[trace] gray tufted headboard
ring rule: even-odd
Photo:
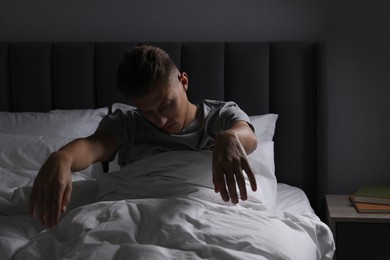
[[[275,155],[276,173],[279,181],[302,188],[308,196],[314,208],[316,208],[317,192],[317,96],[319,81],[319,42],[160,42],[150,43],[161,47],[167,51],[180,69],[187,72],[189,76],[189,99],[195,103],[204,98],[235,101],[250,115],[272,112],[279,114],[275,137]],[[51,109],[91,108],[107,106],[112,103],[125,101],[116,87],[116,68],[124,53],[140,43],[133,42],[0,42],[0,111],[47,111]]]

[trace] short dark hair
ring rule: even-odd
[[[148,94],[156,84],[167,82],[173,72],[177,71],[177,67],[166,52],[158,47],[145,45],[135,47],[132,51],[125,54],[123,59],[118,68],[118,88],[131,97],[142,97]]]

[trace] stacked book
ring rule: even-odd
[[[369,186],[364,186],[356,192],[350,196],[350,200],[358,212],[363,213],[390,213],[390,185],[371,185]]]

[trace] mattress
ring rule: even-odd
[[[300,189],[296,187],[286,184],[282,183],[278,183],[277,186],[276,204],[275,209],[278,211],[283,211],[295,213],[309,213],[314,214],[314,211],[310,204],[310,203],[305,193]]]

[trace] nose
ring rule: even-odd
[[[166,117],[160,113],[155,113],[153,117],[153,124],[157,126],[159,128],[163,128],[163,127],[167,121],[167,117]]]

